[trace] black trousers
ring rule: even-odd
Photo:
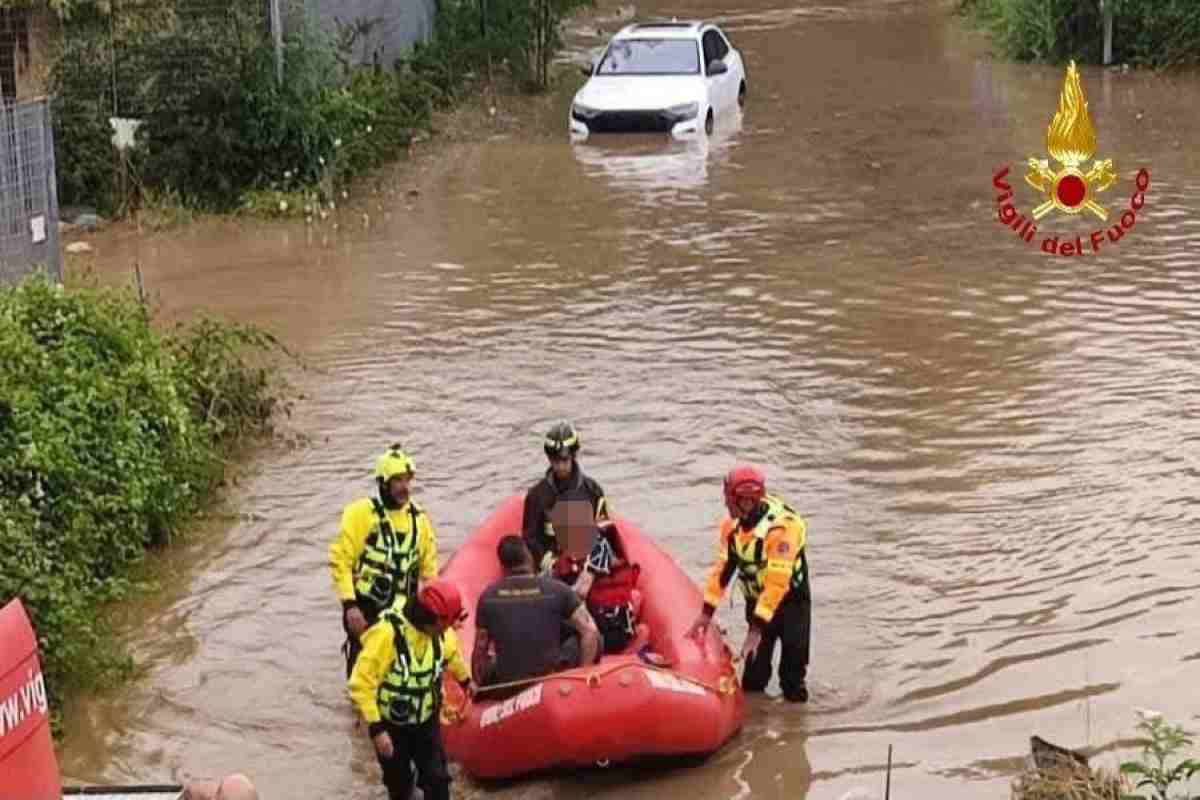
[[[770,680],[776,642],[781,643],[781,655],[778,672],[782,691],[786,699],[792,701],[807,701],[806,676],[810,653],[811,615],[811,595],[807,580],[797,589],[791,589],[781,602],[772,620],[765,629],[756,656],[744,665],[742,684],[744,692],[762,692]],[[747,624],[754,618],[754,604],[747,602],[745,610]]]
[[[387,731],[393,743],[393,756],[386,759],[375,753],[383,772],[383,782],[388,791],[389,800],[411,800],[414,784],[413,766],[417,774],[417,783],[423,791],[425,800],[450,800],[449,788],[451,781],[441,735],[439,714],[435,713],[428,722],[418,725],[403,726],[385,723]]]
[[[362,650],[361,641],[350,631],[346,621],[346,614],[343,610],[342,619],[343,629],[347,637],[342,647],[342,651],[346,659],[346,678],[349,679],[351,675],[358,656]],[[369,603],[359,603],[367,622],[368,627],[376,622],[379,615]]]

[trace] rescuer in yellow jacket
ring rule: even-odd
[[[469,670],[461,654],[453,626],[464,617],[461,596],[456,587],[446,580],[434,580],[406,600],[402,609],[398,606],[387,611],[363,635],[363,648],[348,681],[348,694],[368,725],[390,800],[409,800],[413,787],[413,764],[426,800],[449,800],[450,777],[440,731],[443,673],[447,668],[469,694],[472,690]]]
[[[754,466],[737,466],[727,474],[724,484],[725,501],[729,514],[720,525],[716,561],[711,570],[704,590],[704,606],[690,633],[705,633],[730,581],[737,574],[746,600],[745,614],[749,630],[741,654],[745,662],[742,682],[744,691],[762,692],[769,681],[776,640],[781,642],[780,686],[787,701],[808,702],[806,679],[810,648],[811,602],[806,555],[806,521],[782,500],[766,493],[764,473]]]
[[[438,574],[436,531],[427,513],[410,496],[415,469],[412,459],[398,445],[394,445],[377,459],[376,470],[377,496],[362,498],[346,506],[342,514],[339,532],[329,549],[331,571],[336,593],[342,605],[343,627],[348,637],[343,649],[347,658],[347,678],[361,649],[360,637],[383,611],[393,606],[403,607],[406,597],[416,592],[418,581],[434,580]]]

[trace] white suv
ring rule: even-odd
[[[735,111],[745,102],[746,80],[742,56],[716,24],[693,20],[631,24],[615,34],[598,63],[584,68],[589,79],[574,97],[569,113],[569,130],[573,139],[584,138],[595,132],[668,132],[679,138],[688,138],[701,132],[711,134],[717,116]]]

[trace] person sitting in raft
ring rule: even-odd
[[[578,596],[585,601],[601,635],[604,654],[621,652],[645,627],[636,623],[641,603],[641,593],[636,587],[641,568],[626,559],[621,548],[615,524],[606,520],[597,525],[588,525],[575,529],[565,522],[559,525],[570,544],[561,550],[551,568],[552,576],[572,587]],[[573,554],[576,538],[583,540],[583,551],[588,553],[585,559]],[[589,549],[586,543],[589,539],[592,543]]]
[[[447,667],[469,694],[472,690],[469,670],[462,658],[453,626],[464,618],[460,591],[450,582],[439,578],[425,585],[401,607],[393,606],[363,635],[362,648],[348,683],[349,695],[368,724],[390,800],[409,800],[414,786],[411,765],[415,765],[426,800],[449,800],[450,775],[441,737],[442,674]]]
[[[560,670],[597,663],[600,655],[600,637],[595,623],[579,596],[562,582],[535,572],[533,559],[521,535],[511,535],[500,539],[497,554],[505,575],[486,588],[479,598],[476,610],[476,632],[472,657],[472,671],[480,687],[534,679]]]

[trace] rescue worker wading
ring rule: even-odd
[[[382,611],[393,606],[401,607],[417,589],[418,577],[425,582],[438,576],[436,533],[427,513],[410,497],[410,485],[415,473],[414,463],[399,445],[394,445],[376,461],[377,497],[365,497],[348,505],[343,511],[339,534],[330,547],[330,564],[335,589],[343,607],[343,625],[347,638],[344,648],[347,660],[346,675],[350,675],[361,648],[360,637],[379,617]]]
[[[524,502],[522,532],[537,570],[545,572],[560,549],[548,514],[558,501],[585,500],[591,504],[597,522],[610,518],[605,492],[596,481],[583,473],[576,457],[580,448],[580,436],[570,422],[559,422],[547,432],[544,443],[544,451],[550,463],[544,477],[528,490]]]
[[[729,472],[724,483],[725,503],[730,515],[720,524],[717,556],[704,591],[704,608],[688,633],[704,634],[731,578],[737,573],[746,599],[745,613],[749,629],[741,654],[745,661],[742,685],[746,692],[762,692],[769,681],[776,640],[782,644],[779,677],[784,696],[788,701],[807,702],[806,676],[810,653],[811,599],[805,550],[806,524],[800,515],[780,499],[767,494],[764,473],[752,466],[738,466]]]
[[[436,580],[422,587],[415,597],[409,597],[402,610],[398,607],[389,610],[363,635],[363,649],[348,682],[349,695],[368,724],[390,800],[409,800],[413,787],[413,764],[426,800],[449,800],[450,777],[440,731],[443,672],[448,669],[470,695],[472,688],[469,673],[452,626],[464,618],[461,595],[454,585],[444,580]]]

